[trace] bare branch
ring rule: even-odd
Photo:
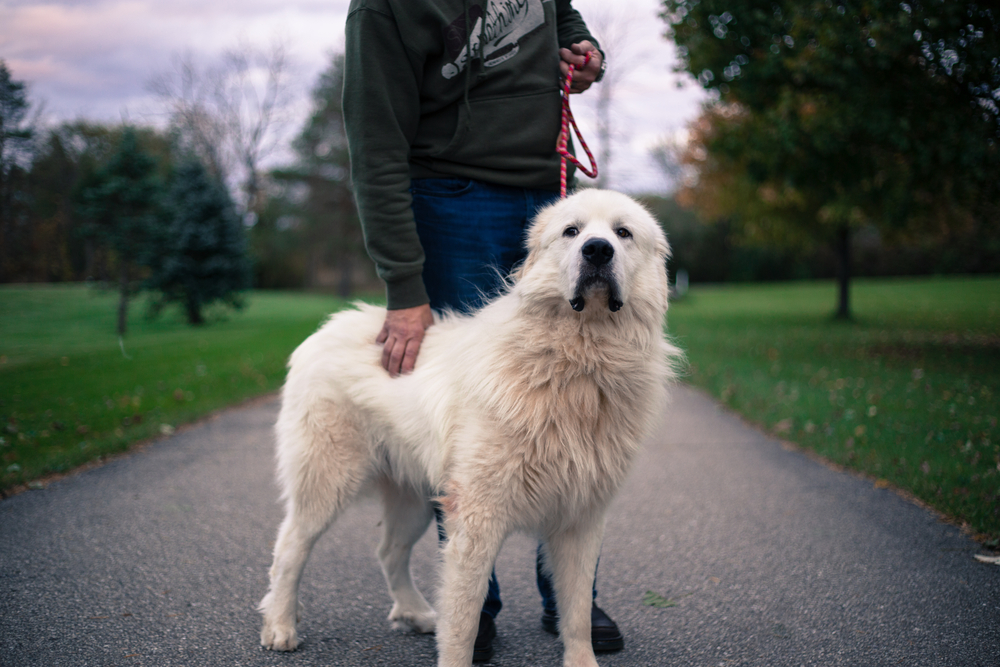
[[[244,41],[227,50],[215,65],[199,66],[190,55],[177,58],[173,71],[153,78],[147,86],[163,103],[181,144],[196,153],[214,175],[229,185],[243,220],[252,223],[260,203],[260,165],[275,149],[282,136],[283,125],[287,122],[284,113],[289,101],[285,93],[288,74],[288,61],[285,46],[276,40],[267,52]]]
[[[649,19],[634,8],[608,4],[588,11],[586,17],[588,26],[594,34],[606,56],[608,65],[604,78],[592,89],[596,92],[589,100],[593,107],[596,118],[598,141],[600,146],[598,160],[600,167],[597,187],[609,187],[611,183],[613,148],[616,137],[613,129],[614,109],[618,89],[642,62],[643,54],[641,46],[634,38],[641,21]]]

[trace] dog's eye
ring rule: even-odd
[[[616,234],[621,238],[631,238],[632,236],[631,232],[627,228],[621,227],[616,230]]]
[[[563,237],[569,237],[571,238],[577,236],[579,232],[578,228],[574,226],[570,226],[565,229],[563,233]]]

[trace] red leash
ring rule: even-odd
[[[575,65],[570,64],[569,69],[562,92],[562,106],[561,129],[556,149],[561,158],[560,188],[561,198],[566,198],[567,174],[567,159],[575,165],[590,178],[596,178],[598,173],[597,165],[593,155],[586,144],[571,112],[569,102],[571,87]],[[570,137],[569,130],[571,124],[580,143],[590,160],[591,170],[589,171],[568,151],[567,146]],[[588,51],[585,56],[584,68],[589,63],[593,52]]]

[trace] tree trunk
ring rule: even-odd
[[[353,291],[352,278],[353,269],[351,256],[349,251],[344,251],[341,253],[340,266],[340,272],[337,291],[339,296],[345,299],[350,297]]]
[[[129,293],[129,288],[128,265],[124,260],[120,260],[119,274],[120,273],[119,279],[120,299],[118,309],[118,316],[117,329],[119,336],[125,336],[127,325],[127,317]]]
[[[200,325],[204,323],[204,320],[201,308],[201,302],[199,298],[189,295],[186,300],[185,303],[186,312],[189,324],[194,325]]]
[[[835,319],[842,320],[851,320],[850,303],[850,228],[845,225],[838,230],[835,245],[837,261],[838,304]]]
[[[90,239],[84,240],[84,255],[85,259],[84,278],[85,280],[89,280],[95,278],[96,257],[96,253],[93,241]]]
[[[597,89],[596,109],[597,123],[597,134],[600,145],[598,169],[598,177],[594,186],[604,189],[611,187],[610,176],[610,165],[612,157],[611,109],[612,99],[612,91],[610,82],[606,82]]]
[[[306,254],[305,281],[305,287],[307,290],[316,288],[319,283],[319,272],[322,264],[322,260],[321,256],[323,248],[318,242],[311,242]]]
[[[340,187],[338,192],[339,232],[340,243],[339,258],[340,272],[337,291],[340,297],[346,299],[350,297],[353,289],[352,281],[353,271],[353,265],[352,258],[353,246],[350,227],[354,222],[350,214],[352,203],[351,192],[344,187]]]
[[[0,145],[0,280],[7,282],[13,278],[13,272],[10,265],[11,247],[14,241],[12,214],[9,198],[7,194],[8,184],[2,169],[2,145]]]

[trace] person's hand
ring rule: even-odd
[[[563,79],[564,81],[569,71],[569,65],[572,64],[576,67],[570,89],[571,93],[580,93],[588,89],[600,73],[602,58],[601,54],[589,40],[571,45],[570,49],[562,48],[558,51],[561,59],[560,64]],[[584,69],[583,67],[586,52],[592,52],[592,57]]]
[[[426,329],[433,324],[433,316],[430,306],[426,304],[417,307],[387,311],[385,322],[381,331],[376,339],[377,343],[383,344],[382,365],[392,377],[408,373],[413,370],[422,340]]]

